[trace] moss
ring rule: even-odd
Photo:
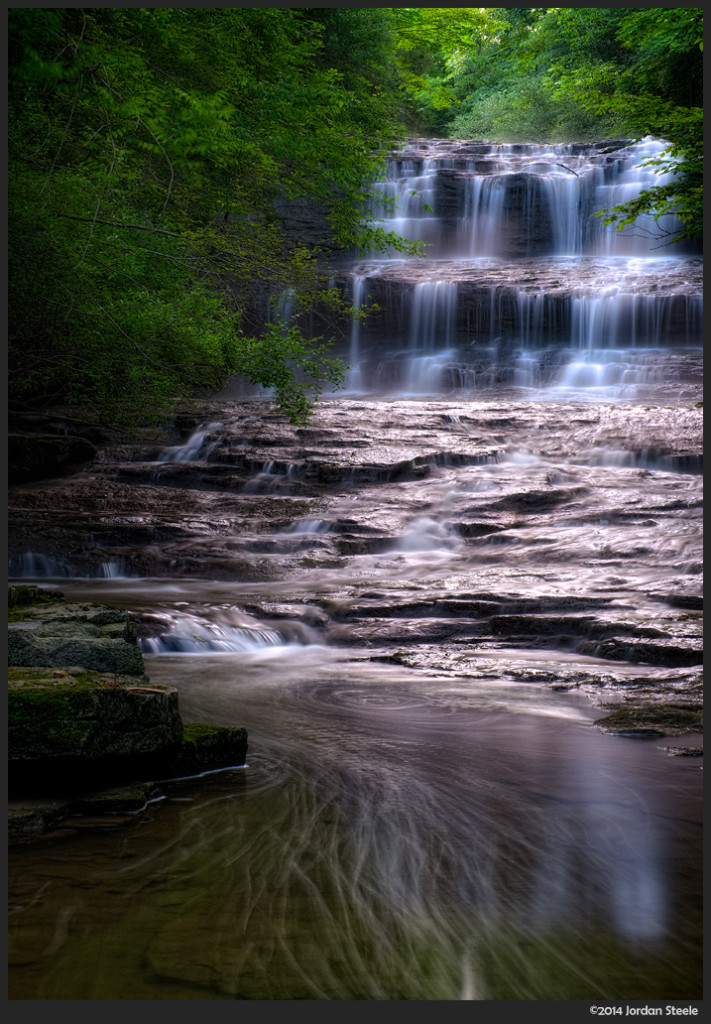
[[[703,709],[693,705],[657,704],[645,707],[625,706],[619,707],[603,718],[596,720],[594,724],[606,732],[632,735],[649,736],[681,735],[689,733],[701,732],[703,725]]]
[[[45,747],[59,751],[80,745],[87,731],[86,719],[90,717],[95,707],[94,687],[89,680],[80,681],[73,680],[69,683],[53,683],[11,687],[8,694],[8,742],[10,750],[23,751],[36,735],[41,723]]]
[[[20,688],[24,685],[35,687],[42,686],[53,688],[75,684],[82,686],[118,685],[117,681],[123,677],[112,677],[94,670],[74,669],[59,669],[46,666],[8,666],[8,682],[11,690]],[[130,680],[123,680],[120,685],[126,685]]]
[[[8,621],[22,620],[25,616],[25,610],[32,606],[43,605],[61,602],[65,599],[61,592],[46,590],[40,587],[31,585],[10,585],[8,589]]]
[[[242,728],[201,723],[183,723],[182,745],[177,757],[173,763],[173,768],[176,773],[191,774],[228,767],[244,763],[247,749],[247,731]]]
[[[183,723],[183,743],[195,748],[201,740],[207,736],[213,735],[223,731],[224,727],[200,723],[193,723],[187,724]]]

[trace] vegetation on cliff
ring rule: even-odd
[[[34,8],[9,10],[9,259],[10,273],[9,394],[12,409],[62,404],[99,411],[107,423],[160,421],[181,397],[214,393],[233,372],[274,391],[278,405],[295,423],[306,419],[316,396],[343,383],[343,366],[328,356],[331,334],[351,313],[328,285],[327,257],[341,250],[408,247],[404,241],[360,225],[370,186],[381,169],[383,155],[407,133],[548,141],[656,134],[672,143],[662,161],[678,171],[674,182],[611,214],[622,221],[642,210],[678,210],[687,236],[701,233],[701,9],[241,8]],[[300,202],[323,216],[323,238],[296,239],[284,229],[291,208]],[[329,322],[317,328],[280,323],[278,299],[286,293],[309,325],[308,310],[332,309]]]

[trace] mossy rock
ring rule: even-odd
[[[182,746],[172,766],[176,776],[188,776],[210,771],[245,765],[247,751],[247,730],[240,727],[215,726],[207,724],[194,723],[183,725]]]
[[[682,735],[701,732],[703,728],[703,711],[701,707],[686,704],[682,705],[662,703],[643,707],[629,706],[620,706],[603,718],[596,720],[594,724],[607,733],[644,737],[656,737]]]
[[[24,618],[28,607],[35,605],[46,605],[64,601],[64,595],[58,591],[51,591],[35,585],[9,585],[8,590],[8,619],[18,618]]]
[[[73,676],[63,670],[52,673],[16,669],[9,681],[8,704],[8,756],[11,793],[45,792],[76,785],[88,780],[125,780],[154,778],[181,748],[183,727],[178,708],[178,697],[176,688],[141,685],[135,678],[77,671]]]
[[[127,611],[96,604],[66,604],[61,595],[35,587],[9,587],[8,632],[8,662],[9,666],[61,667],[78,665],[88,670],[111,672],[143,677],[145,672],[143,656],[138,645],[135,627]]]

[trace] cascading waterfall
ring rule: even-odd
[[[214,422],[199,426],[182,445],[173,446],[164,450],[158,457],[158,462],[177,462],[194,461],[202,457],[206,457],[215,445],[210,443],[210,435],[223,424]]]
[[[354,276],[352,284],[352,291],[351,302],[354,313],[351,328],[350,346],[348,356],[348,366],[346,382],[346,392],[351,393],[358,393],[362,388],[362,374],[360,364],[360,313],[363,299],[365,278]]]
[[[375,187],[388,203],[375,203],[371,222],[425,244],[425,258],[372,258],[357,263],[341,279],[358,311],[375,302],[381,312],[353,326],[348,354],[350,391],[405,397],[481,395],[494,388],[514,389],[532,398],[558,397],[569,384],[572,399],[616,400],[641,398],[661,380],[669,383],[699,381],[702,332],[702,268],[691,247],[670,249],[662,243],[679,226],[675,217],[640,217],[631,225],[605,224],[602,212],[638,196],[645,188],[668,183],[673,176],[646,164],[664,151],[665,142],[648,138],[642,142],[560,146],[494,145],[436,140],[415,140],[389,161],[386,179]]]
[[[66,476],[13,486],[9,505],[10,577],[60,591],[71,605],[98,602],[130,611],[151,686],[176,687],[184,723],[246,727],[250,744],[247,764],[162,783],[138,811],[97,818],[105,796],[90,789],[78,815],[48,807],[54,835],[24,832],[31,841],[9,852],[9,977],[12,999],[486,1001],[680,1001],[684,1011],[703,991],[701,706],[703,646],[702,547],[701,260],[651,249],[635,231],[606,228],[594,213],[646,180],[634,165],[661,146],[504,146],[416,140],[390,162],[380,224],[432,244],[428,259],[376,258],[349,263],[333,279],[357,311],[379,308],[344,332],[343,356],[351,366],[346,393],[318,402],[308,425],[292,425],[258,394],[212,396],[158,457],[155,438],[103,448],[97,460]],[[267,315],[289,326],[293,295],[274,298]],[[10,810],[15,828],[37,828],[25,800]],[[605,732],[612,708],[622,713],[614,738]],[[20,622],[16,646],[37,627]],[[39,612],[53,630],[51,604]]]

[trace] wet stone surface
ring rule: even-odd
[[[206,429],[202,448],[189,460],[168,461],[140,445],[102,450],[100,458],[73,477],[16,487],[11,492],[10,557],[18,572],[47,578],[94,577],[127,579],[139,598],[118,595],[133,611],[144,650],[185,649],[186,637],[203,634],[203,649],[229,649],[236,635],[264,642],[324,643],[352,651],[354,657],[394,657],[415,668],[476,678],[481,657],[504,677],[517,678],[588,691],[596,699],[701,704],[701,410],[694,407],[562,405],[529,402],[389,402],[340,400],[320,403],[308,428],[289,427],[266,402],[208,404],[199,412]],[[198,588],[178,607],[140,609],[140,578],[192,580]],[[208,596],[198,597],[200,581],[225,587],[218,609]],[[520,657],[544,659],[546,668],[520,667]],[[698,717],[690,716],[691,731],[700,728]]]

